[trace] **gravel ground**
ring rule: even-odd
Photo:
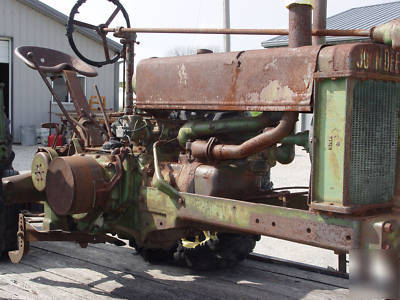
[[[328,267],[337,269],[337,257],[332,251],[290,242],[278,239],[266,237],[262,237],[255,248],[255,252],[267,255],[314,265],[326,268]],[[311,166],[308,154],[298,146],[296,149],[296,157],[293,163],[286,165],[277,164],[271,171],[271,179],[274,183],[274,187],[293,186],[308,186]],[[36,146],[29,146],[13,145],[13,149],[16,155],[13,165],[17,171],[28,170],[31,168],[31,160],[38,147]]]

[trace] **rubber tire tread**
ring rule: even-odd
[[[4,205],[2,195],[0,195],[0,258],[6,255],[8,251],[17,249],[17,241],[18,221],[18,214],[20,210],[20,207],[16,205]]]
[[[130,240],[129,242],[129,246],[134,248],[136,250],[137,254],[141,255],[144,260],[150,263],[156,263],[154,264],[167,262],[171,260],[176,249],[176,246],[172,247],[169,249],[154,248],[138,247],[135,241],[134,240]]]
[[[233,267],[245,259],[253,250],[257,241],[261,238],[259,236],[225,233],[218,233],[216,239],[210,240],[204,244],[192,249],[183,247],[180,240],[176,246],[169,249],[161,249],[141,248],[137,247],[135,243],[131,241],[130,245],[136,249],[137,253],[141,255],[145,261],[152,263],[165,263],[173,261],[178,264],[196,270],[208,270],[229,268]]]
[[[184,248],[180,242],[174,255],[174,258],[178,261],[184,262],[186,266],[192,269],[205,271],[206,270],[230,268],[233,267],[245,259],[253,250],[259,237],[258,236],[227,233],[218,233],[216,239],[211,239],[204,244],[192,249]]]

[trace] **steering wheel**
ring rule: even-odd
[[[107,0],[113,4],[117,7],[104,24],[101,24],[97,26],[83,22],[75,20],[75,16],[78,12],[79,8],[88,0],[78,0],[72,9],[70,13],[67,25],[67,35],[69,43],[71,47],[77,56],[82,60],[89,64],[97,67],[101,67],[104,65],[111,64],[117,62],[121,55],[121,53],[117,53],[114,57],[110,58],[110,54],[109,47],[107,41],[107,37],[108,32],[105,32],[103,29],[108,27],[120,11],[121,12],[126,22],[126,26],[130,28],[130,22],[128,14],[125,9],[122,5],[118,0]],[[86,58],[77,48],[73,37],[73,33],[75,29],[75,25],[81,27],[94,31],[101,37],[103,45],[105,57],[105,61],[96,61]]]

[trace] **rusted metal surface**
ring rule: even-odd
[[[108,136],[108,138],[111,138],[113,135],[111,129],[109,120],[107,114],[105,113],[105,109],[104,104],[102,99],[98,88],[97,85],[94,85],[94,88],[97,96],[99,100],[100,105],[100,109],[104,119],[104,123],[106,127]]]
[[[154,175],[152,185],[162,192],[164,193],[176,201],[181,205],[183,204],[183,199],[180,192],[169,184],[163,177],[159,163],[157,148],[160,144],[165,143],[162,141],[156,141],[153,145],[153,155]]]
[[[185,192],[199,194],[209,196],[213,196],[224,197],[234,199],[247,199],[256,194],[262,189],[263,177],[269,173],[269,165],[263,160],[262,165],[258,165],[256,170],[252,167],[251,162],[243,162],[209,165],[197,162],[171,163],[161,164],[162,173],[165,180],[181,192]],[[233,181],[236,184],[232,185]]]
[[[321,50],[318,61],[318,70],[315,76],[318,78],[347,77],[352,77],[364,79],[376,79],[396,81],[400,81],[400,51],[393,50],[388,46],[371,43],[359,43],[355,44],[346,44],[326,47]]]
[[[159,58],[154,58],[141,61],[137,68],[137,107],[143,109],[176,109],[199,110],[233,110],[280,111],[311,111],[311,97],[313,89],[313,76],[320,47],[311,46],[293,49],[284,48],[213,54],[205,54],[181,57]]]
[[[95,118],[89,106],[85,95],[82,89],[76,73],[73,71],[64,70],[63,72],[68,90],[71,96],[75,109],[77,113],[80,117],[79,122],[80,126],[79,127],[82,131],[81,136],[85,143],[85,146],[101,146],[104,142],[103,135],[102,137],[104,131],[99,122]]]
[[[353,229],[340,226],[326,224],[319,222],[315,222],[308,220],[296,219],[292,219],[282,216],[273,216],[261,214],[253,214],[251,217],[251,221],[250,225],[255,232],[259,232],[264,235],[281,238],[293,241],[303,240],[303,243],[314,246],[325,244],[324,247],[331,249],[349,249],[352,243],[351,238],[353,234]]]
[[[31,68],[38,69],[34,62],[32,58],[29,57],[28,53],[33,53],[40,69],[42,71],[45,73],[49,73],[56,74],[60,73],[64,70],[70,70],[75,71],[82,75],[89,77],[93,77],[97,76],[97,72],[92,67],[80,60],[74,57],[68,55],[62,52],[47,48],[36,47],[32,46],[23,46],[15,49],[15,54],[27,65]]]
[[[302,4],[291,4],[289,7],[289,35],[288,44],[290,48],[299,47],[304,46],[311,45],[312,29],[311,19],[312,11],[312,5]]]
[[[383,204],[375,204],[359,206],[353,205],[354,206],[336,205],[332,205],[328,203],[324,203],[322,204],[315,202],[311,202],[310,206],[313,210],[320,211],[327,211],[335,213],[344,214],[354,214],[358,213],[358,214],[362,213],[378,211],[378,210],[382,211],[386,211],[390,210],[393,206],[393,203],[391,202]]]
[[[400,21],[399,19],[395,19],[390,22],[376,27],[371,29],[371,39],[376,42],[383,43],[391,46],[396,50],[400,50]]]
[[[144,188],[142,192],[144,203],[141,207],[143,214],[149,214],[148,219],[161,218],[163,229],[180,228],[194,224],[203,230],[230,231],[265,235],[328,249],[334,250],[340,253],[347,252],[353,249],[390,249],[399,251],[400,225],[400,218],[398,214],[390,212],[377,214],[367,217],[357,216],[345,217],[328,213],[321,213],[257,203],[252,203],[224,198],[207,196],[196,194],[180,193],[186,202],[176,210],[176,203],[163,193],[153,188]]]
[[[74,214],[87,213],[95,207],[99,207],[104,199],[104,193],[98,193],[98,186],[105,182],[103,170],[99,164],[92,158],[88,156],[75,155],[70,157],[58,157],[51,162],[48,171],[46,181],[46,190],[47,200],[50,206],[56,214],[62,216]]]
[[[85,96],[82,91],[75,72],[91,77],[96,76],[97,72],[91,67],[82,61],[61,52],[46,48],[34,47],[19,47],[14,52],[29,66],[37,70],[66,118],[75,134],[84,140],[86,146],[95,146],[102,145],[103,141],[101,132],[102,130],[97,121],[93,118]],[[76,110],[79,116],[83,116],[87,119],[78,121],[70,116],[53,88],[47,79],[46,75],[61,75],[61,72],[65,76],[67,86],[72,98]]]
[[[45,200],[45,194],[38,191],[34,188],[32,180],[31,173],[27,172],[19,175],[7,177],[2,179],[3,191],[3,199],[6,204],[31,203],[37,203]]]
[[[134,55],[135,57],[134,48],[136,40],[136,34],[131,33],[126,35],[126,42],[125,67],[126,79],[125,96],[125,100],[124,98],[125,104],[126,114],[133,114],[133,86],[134,64]]]
[[[260,191],[261,188],[262,176],[269,172],[269,167],[265,165],[265,172],[264,174],[252,172],[248,164],[217,165],[215,166],[202,164],[196,170],[194,178],[194,193],[209,196],[215,196],[240,200],[240,199],[244,199]]]
[[[57,94],[54,90],[52,86],[47,79],[45,72],[42,69],[38,60],[38,57],[31,51],[30,51],[25,54],[26,56],[27,61],[28,61],[35,66],[33,67],[37,70],[43,81],[52,95],[54,99],[57,103],[60,109],[64,115],[67,121],[69,122],[73,132],[77,135],[80,136],[80,134],[76,127],[77,123],[75,119],[71,117],[63,105]],[[17,48],[15,52],[24,62],[25,60],[25,56],[19,53],[23,53],[21,49]],[[26,51],[31,48],[29,47],[30,48],[24,50]]]
[[[93,118],[81,117],[78,122],[77,125],[77,129],[79,133],[79,135],[82,139],[84,143],[85,147],[97,147],[103,145],[104,141],[103,136],[103,131],[100,126],[98,122]]]
[[[381,215],[367,219],[362,224],[362,229],[363,233],[360,237],[361,249],[391,250],[399,253],[400,249],[400,245],[399,241],[400,237],[400,219],[398,214],[381,214]]]
[[[313,22],[312,29],[316,31],[321,30],[325,30],[326,28],[327,6],[327,0],[314,0],[313,18]],[[312,40],[312,44],[314,45],[318,45],[325,44],[326,38],[323,36],[313,36]]]
[[[250,139],[239,145],[234,145],[218,144],[202,141],[196,141],[190,144],[190,151],[195,158],[213,160],[219,160],[240,159],[264,150],[269,147],[278,142],[283,138],[290,134],[298,118],[298,114],[294,112],[286,112],[283,116],[277,127],[270,130],[267,130],[255,137]]]
[[[23,214],[19,214],[18,223],[17,241],[18,249],[13,251],[8,251],[8,255],[12,263],[19,263],[22,259],[24,255],[28,254],[29,250],[29,244],[30,244],[26,237],[27,237],[27,230]]]
[[[26,230],[26,235],[25,242],[36,241],[61,241],[76,242],[81,244],[81,246],[87,245],[89,243],[95,244],[98,243],[107,243],[114,244],[118,246],[122,246],[126,244],[118,239],[107,235],[99,234],[90,234],[82,232],[69,232],[60,230],[48,231],[42,231],[35,228],[32,224],[36,223],[28,218],[24,217]]]
[[[289,31],[286,29],[226,29],[204,28],[201,29],[197,28],[105,28],[102,30],[109,32],[116,32],[118,31],[122,33],[169,33],[192,34],[227,34],[250,35],[288,35]],[[370,37],[370,29],[361,29],[341,30],[331,29],[329,30],[313,30],[311,34],[318,36],[355,36]]]
[[[94,244],[101,243],[107,243],[114,244],[118,246],[122,246],[126,244],[119,239],[106,235],[99,234],[97,235],[93,235],[82,232],[67,232],[58,230],[56,231],[40,231],[36,229],[28,223],[27,225],[28,237],[29,241],[62,241],[75,242],[79,243],[83,246],[88,243]]]
[[[235,132],[236,134],[243,133],[256,133],[267,127],[271,127],[276,125],[276,121],[271,120],[267,113],[263,113],[255,117],[243,117],[227,118],[210,121],[200,120],[190,121],[184,124],[179,130],[177,138],[181,147],[185,149],[186,143],[190,140],[194,140],[202,138],[226,135]]]
[[[35,223],[39,223],[43,220],[31,220],[28,216],[20,212],[18,222],[18,230],[17,234],[18,238],[18,246],[17,250],[7,252],[12,263],[18,263],[22,260],[23,256],[28,254],[30,247],[30,242],[35,241],[35,242],[46,241],[60,241],[75,242],[80,244],[82,248],[86,248],[88,244],[107,243],[113,244],[119,246],[125,246],[124,242],[116,238],[102,234],[90,234],[82,232],[73,232],[58,230],[42,231],[35,228],[32,224]]]
[[[187,162],[182,165],[183,164],[172,164],[177,166],[176,167],[178,169],[180,165],[179,173],[175,175],[176,180],[176,184],[178,188],[181,192],[188,192],[193,193],[195,192],[194,188],[193,181],[195,177],[196,171],[199,166],[201,166],[201,163],[196,162],[192,163]]]
[[[357,240],[359,232],[353,228],[352,222],[348,220],[338,219],[332,216],[323,216],[309,212],[300,210],[262,204],[258,204],[206,196],[181,193],[185,200],[185,205],[178,210],[178,218],[183,221],[194,222],[198,224],[205,224],[205,228],[213,228],[221,231],[226,230],[237,231],[252,234],[260,234],[284,239],[333,250],[349,251],[353,247],[358,247]],[[353,224],[358,224],[355,219]]]
[[[88,118],[89,118],[91,111],[85,95],[83,90],[82,89],[76,73],[73,71],[64,70],[63,72],[68,90],[72,98],[75,109],[79,116],[84,116]]]

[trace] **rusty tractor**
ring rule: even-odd
[[[312,29],[311,20],[312,5],[296,1],[289,5],[289,30],[132,28],[126,11],[117,0],[108,0],[117,7],[105,24],[95,26],[74,19],[85,0],[79,0],[72,9],[67,27],[67,35],[71,46],[80,59],[49,49],[34,47],[18,47],[15,52],[28,66],[38,71],[58,104],[73,132],[71,140],[66,145],[40,148],[33,159],[31,173],[3,179],[4,201],[9,204],[43,202],[45,214],[42,228],[38,229],[27,215],[19,214],[18,248],[8,254],[13,262],[19,262],[28,250],[30,241],[73,241],[84,247],[89,243],[111,243],[122,246],[125,240],[147,259],[153,261],[174,257],[197,269],[232,266],[246,257],[253,249],[261,234],[333,250],[342,256],[354,250],[373,249],[398,254],[400,249],[400,153],[399,149],[400,97],[400,24],[398,20],[367,30],[327,30],[323,28]],[[136,101],[133,101],[134,48],[137,34],[150,32],[222,34],[285,34],[289,36],[289,47],[226,53],[204,53],[189,56],[145,59],[136,67]],[[75,75],[96,76],[96,71],[90,65],[100,67],[117,61],[122,57],[125,61],[126,70],[125,109],[114,124],[106,121],[103,128],[91,113]],[[295,156],[295,144],[309,151],[312,164],[310,187],[300,190],[274,188],[270,178],[270,171],[277,163],[290,164]],[[121,39],[124,51],[111,58],[106,41],[104,45],[105,61],[93,61],[81,54],[74,41],[74,29],[78,26],[95,31],[104,39],[108,32]],[[49,79],[60,77],[65,78],[79,118],[70,116],[52,88]],[[336,45],[310,45],[313,36],[348,35],[370,37],[371,42]],[[295,133],[294,129],[300,113],[313,114],[313,130]],[[109,28],[112,19],[121,12],[128,27]]]

